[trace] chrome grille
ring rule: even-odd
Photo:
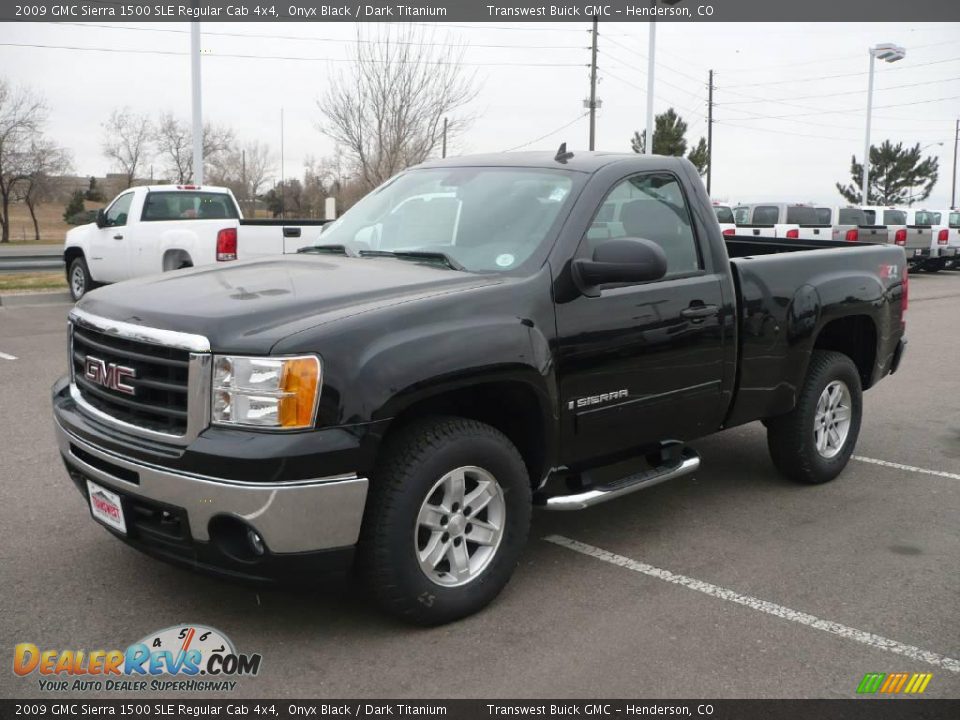
[[[99,420],[119,426],[127,432],[174,442],[188,442],[207,425],[209,418],[209,382],[210,354],[192,351],[206,346],[206,338],[111,321],[74,309],[70,317],[70,360],[73,395],[80,405]],[[118,372],[124,373],[121,384],[108,379]],[[97,367],[107,373],[107,381],[97,371]]]

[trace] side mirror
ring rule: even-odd
[[[95,221],[98,228],[103,228],[107,226],[107,220],[105,210],[101,208],[96,213],[96,217]]]
[[[633,238],[610,239],[595,248],[592,259],[578,259],[573,261],[572,268],[574,278],[583,293],[591,297],[599,295],[597,288],[604,285],[617,284],[632,284],[653,281],[663,278],[667,271],[667,258],[662,248],[657,244],[649,240]]]

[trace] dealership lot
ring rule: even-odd
[[[92,521],[61,466],[52,432],[47,389],[66,366],[64,339],[66,305],[0,310],[0,385],[4,390],[0,423],[0,514],[5,540],[0,546],[4,607],[0,622],[5,652],[21,641],[52,649],[114,649],[175,623],[200,623],[221,629],[241,651],[263,654],[261,675],[240,681],[239,697],[541,697],[851,697],[866,672],[933,672],[925,696],[960,697],[960,391],[958,313],[960,306],[960,272],[911,276],[907,355],[899,372],[868,393],[857,458],[839,479],[822,487],[798,487],[778,477],[768,459],[762,425],[757,423],[694,443],[704,462],[696,474],[578,514],[537,514],[521,566],[499,601],[476,617],[432,631],[408,628],[380,615],[357,588],[340,583],[319,591],[266,589],[230,584],[162,564],[118,543]],[[25,679],[0,671],[0,696],[38,696],[36,675]]]

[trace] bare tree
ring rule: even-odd
[[[156,150],[166,163],[166,169],[169,179],[179,184],[189,183],[194,179],[192,134],[190,126],[177,118],[171,113],[165,113],[160,117],[154,137]],[[203,130],[203,144],[204,170],[213,176],[222,175],[225,170],[223,166],[227,163],[227,155],[235,145],[235,136],[232,128],[205,123]]]
[[[46,118],[47,108],[43,98],[26,89],[13,89],[5,78],[0,77],[0,242],[5,243],[10,242],[10,229],[9,204],[18,185],[24,181],[27,176],[27,160],[30,144],[39,131]]]
[[[166,171],[169,179],[179,184],[185,183],[192,174],[192,146],[188,127],[174,117],[172,113],[165,113],[159,119],[154,138],[156,151],[166,164]]]
[[[433,31],[409,26],[387,25],[369,36],[359,27],[353,70],[338,77],[318,104],[321,116],[319,129],[344,149],[355,166],[361,183],[368,189],[378,185],[399,171],[428,158],[441,141],[443,118],[449,117],[448,138],[464,132],[471,118],[453,115],[472,101],[477,93],[475,76],[464,71],[463,62],[464,47],[447,38],[438,43]]]
[[[69,173],[72,168],[72,161],[68,151],[46,138],[36,137],[32,141],[24,163],[25,179],[17,186],[17,198],[25,203],[29,211],[33,223],[35,240],[40,241],[39,223],[36,212],[37,205],[50,199],[54,189],[53,178]]]
[[[149,159],[150,141],[153,136],[153,127],[148,115],[135,113],[128,107],[113,109],[106,122],[102,123],[103,135],[103,153],[125,177],[125,189],[132,186],[140,165]]]

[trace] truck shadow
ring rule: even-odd
[[[556,533],[597,542],[627,538],[634,543],[677,537],[678,543],[691,523],[707,521],[738,503],[754,502],[765,494],[773,496],[772,504],[787,502],[791,493],[811,491],[783,479],[774,469],[767,454],[764,428],[757,423],[693,443],[704,460],[699,472],[580,512],[559,513],[535,510],[528,544],[515,577],[497,604],[520,601],[520,597],[549,586],[554,547],[542,539]],[[383,639],[406,633],[409,627],[378,612],[357,576],[331,576],[307,586],[268,586],[234,583],[151,561],[159,580],[197,622],[204,622],[229,632],[231,628],[260,626],[257,634],[285,644],[309,643],[322,636],[325,645],[338,637],[344,642]],[[490,623],[497,613],[486,612],[458,623],[456,627]],[[426,632],[443,633],[442,627]]]

